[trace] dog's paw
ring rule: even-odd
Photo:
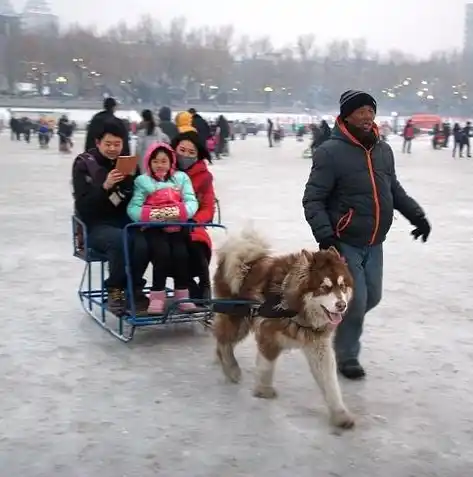
[[[223,370],[225,375],[230,382],[237,384],[241,381],[242,373],[240,367],[237,365],[227,366],[229,365],[223,365]]]
[[[346,410],[342,410],[331,413],[331,421],[333,425],[339,428],[344,429],[352,429],[355,425],[355,420],[353,416]]]
[[[266,399],[273,399],[277,397],[277,392],[273,387],[269,386],[259,386],[254,389],[253,394],[254,397]]]

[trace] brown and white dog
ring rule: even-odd
[[[352,296],[353,281],[347,266],[334,247],[327,251],[310,252],[306,250],[290,255],[276,256],[272,254],[269,244],[253,230],[245,230],[237,237],[228,239],[218,252],[218,265],[214,278],[214,290],[216,298],[256,300],[262,302],[269,293],[277,293],[282,297],[280,306],[281,318],[242,317],[219,313],[215,317],[213,329],[217,342],[216,352],[226,378],[235,383],[240,381],[241,371],[234,354],[234,347],[253,330],[257,342],[256,379],[254,395],[261,398],[273,398],[277,395],[272,383],[276,360],[284,349],[300,348],[307,358],[312,373],[321,390],[329,410],[333,424],[342,428],[352,428],[354,420],[343,402],[338,380],[333,344],[333,333],[343,317]],[[286,318],[283,309],[295,311]]]

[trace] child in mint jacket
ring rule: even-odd
[[[193,217],[198,209],[198,202],[194,192],[190,178],[184,172],[176,170],[176,156],[174,151],[169,145],[162,143],[157,143],[150,146],[145,155],[143,162],[146,172],[135,179],[133,196],[127,208],[128,214],[134,222],[185,222]],[[189,272],[188,230],[178,226],[169,226],[164,228],[150,228],[144,231],[148,241],[153,269],[153,278],[148,314],[160,314],[164,311],[166,296],[165,287],[167,275],[174,276],[175,299],[189,299],[188,287],[190,271]],[[196,307],[191,303],[182,303],[179,307],[181,311],[193,311]]]

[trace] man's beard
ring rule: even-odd
[[[378,139],[377,135],[373,127],[368,131],[365,130],[347,122],[344,122],[348,130],[362,145],[368,149],[374,146]]]

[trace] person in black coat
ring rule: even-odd
[[[171,116],[172,116],[170,107],[164,106],[159,110],[158,116],[159,118],[159,126],[161,130],[169,139],[171,142],[179,133],[178,129],[176,125],[172,120]]]
[[[316,149],[322,145],[326,140],[330,139],[331,133],[331,128],[325,120],[322,120],[319,126],[314,128],[313,140],[311,146],[312,155],[314,155]]]
[[[468,121],[462,130],[462,142],[460,150],[460,156],[462,156],[463,149],[466,148],[467,152],[467,157],[471,159],[470,140],[472,126],[470,121]]]
[[[196,129],[199,136],[200,142],[205,145],[207,141],[211,136],[211,129],[208,123],[202,116],[198,114],[194,108],[190,108],[188,111],[193,117],[192,126]]]
[[[339,370],[346,378],[357,379],[364,377],[365,371],[358,361],[365,314],[377,306],[382,296],[383,262],[383,244],[391,227],[395,210],[399,211],[414,227],[412,234],[414,238],[426,242],[432,230],[424,211],[416,201],[408,195],[397,178],[393,151],[387,143],[380,140],[378,130],[374,121],[377,105],[373,97],[366,92],[349,90],[341,95],[340,102],[340,114],[332,131],[331,137],[316,149],[313,159],[313,166],[304,192],[303,205],[306,219],[321,250],[336,247],[347,263],[355,283],[352,300],[343,321],[338,325],[334,344]]]
[[[104,124],[111,121],[116,123],[120,131],[120,136],[123,142],[123,148],[121,153],[124,157],[130,155],[129,132],[123,120],[115,116],[115,112],[118,104],[114,98],[108,97],[104,101],[103,105],[104,109],[93,116],[88,126],[85,145],[85,152],[96,147],[96,142],[104,128]]]
[[[120,316],[125,310],[127,280],[123,241],[123,228],[131,222],[127,212],[127,206],[132,197],[135,175],[123,175],[116,167],[117,158],[123,154],[122,128],[113,120],[104,123],[102,130],[98,132],[96,147],[80,154],[74,161],[72,171],[72,179],[75,213],[88,227],[88,245],[93,249],[105,255],[109,264],[109,277],[104,281],[108,292],[108,310]],[[137,229],[130,231],[130,263],[133,280],[135,303],[139,310],[147,310],[148,302],[142,291],[145,281],[143,277],[149,262],[148,246],[143,233]]]
[[[455,123],[453,127],[453,133],[454,143],[452,153],[452,157],[455,158],[456,156],[457,150],[459,153],[459,157],[462,158],[463,156],[463,132],[461,127],[459,123]]]

